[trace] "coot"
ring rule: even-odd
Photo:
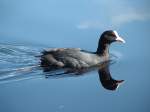
[[[108,31],[104,31],[100,37],[97,50],[96,52],[90,52],[83,50],[79,48],[54,48],[49,50],[45,50],[43,51],[40,59],[41,61],[41,67],[47,68],[44,70],[48,70],[49,71],[55,69],[63,68],[78,69],[87,68],[98,64],[105,61],[109,60],[109,48],[110,44],[117,41],[120,42],[125,43],[125,41],[118,35],[117,31],[109,30]]]

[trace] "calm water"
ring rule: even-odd
[[[149,33],[150,26],[149,15],[147,16],[142,15],[144,11],[145,15],[149,12],[148,1],[136,2],[117,2],[122,6],[118,6],[112,10],[114,3],[110,2],[113,5],[108,5],[108,2],[103,1],[101,2],[94,0],[94,2],[90,1],[82,1],[72,2],[66,1],[62,2],[45,0],[41,1],[29,0],[20,2],[17,0],[12,1],[6,0],[2,0],[0,7],[3,11],[0,11],[0,75],[0,111],[5,112],[81,112],[98,112],[103,111],[108,112],[112,111],[113,112],[149,112],[150,110],[149,104],[150,104],[150,58],[149,44],[150,40],[150,31]],[[62,78],[55,77],[45,78],[42,70],[38,68],[39,60],[36,56],[39,55],[42,50],[46,48],[59,47],[77,47],[91,51],[96,51],[99,36],[106,28],[117,30],[120,35],[126,40],[126,44],[115,43],[111,45],[110,52],[118,57],[116,62],[110,66],[110,71],[113,78],[126,80],[116,91],[110,91],[103,88],[99,80],[99,76],[96,69],[82,76],[74,77],[63,76]],[[121,13],[120,9],[126,14],[128,10],[124,10],[124,4],[130,6],[134,9],[141,9],[141,13],[136,15],[136,17],[128,18],[126,19],[131,19],[124,23],[119,19],[121,22],[119,23],[114,22],[116,26],[112,24],[108,18],[112,16],[118,16],[113,12]],[[139,19],[139,16],[145,18]],[[106,13],[102,12],[106,9]],[[122,17],[126,18],[127,15]]]

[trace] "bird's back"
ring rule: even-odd
[[[78,68],[82,68],[89,67],[93,65],[98,64],[101,60],[101,59],[97,54],[93,53],[89,53],[81,50],[82,49],[76,48],[61,48],[57,49],[52,49],[44,51],[43,50],[43,55],[41,57],[41,63],[44,64],[46,63],[49,67],[50,65],[52,66],[63,67]]]

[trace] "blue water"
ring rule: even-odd
[[[104,0],[100,1],[96,0],[90,1],[71,1],[67,0],[63,1],[43,0],[44,1],[34,0],[28,0],[24,1],[16,0],[11,1],[9,0],[1,0],[0,3],[0,76],[0,111],[3,112],[85,112],[98,112],[102,111],[109,112],[149,112],[150,110],[149,103],[150,105],[150,68],[150,53],[149,49],[150,35],[149,28],[150,30],[149,11],[150,11],[147,0],[134,2],[121,0],[121,2],[117,1],[117,7],[115,2]],[[115,63],[111,64],[109,69],[113,78],[125,80],[116,91],[111,91],[103,88],[99,80],[99,76],[97,70],[93,70],[80,76],[72,76],[64,75],[61,77],[53,77],[45,78],[45,74],[39,66],[39,58],[35,56],[40,55],[41,51],[47,48],[62,47],[81,48],[90,51],[95,51],[96,49],[100,34],[107,29],[115,29],[126,40],[126,44],[113,43],[110,48],[110,52],[115,56]],[[125,14],[122,19],[122,14]]]

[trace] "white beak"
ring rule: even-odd
[[[115,34],[117,38],[116,37],[116,41],[118,41],[124,43],[125,43],[125,40],[121,37],[118,35],[117,31],[114,31]]]

